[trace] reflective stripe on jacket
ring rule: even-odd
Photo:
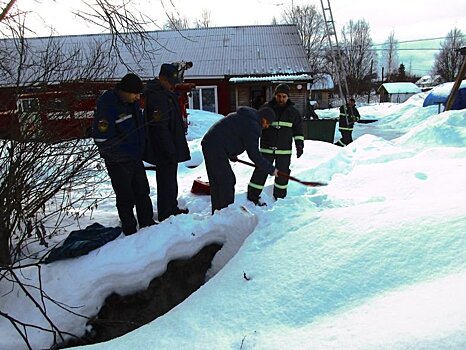
[[[107,91],[98,98],[94,115],[92,134],[94,141],[97,146],[102,157],[108,161],[113,161],[118,162],[131,160],[141,160],[145,145],[145,136],[143,116],[140,107],[139,102],[130,103],[126,103],[120,98],[116,89],[112,89]]]
[[[349,107],[351,106],[345,105],[347,106],[341,106],[339,110],[340,110],[339,119],[339,130],[345,130],[352,131],[354,123],[360,119],[360,115],[358,111],[355,106]]]
[[[289,99],[284,107],[279,107],[274,98],[272,100],[267,103],[267,106],[273,108],[276,114],[276,120],[271,124],[269,128],[263,130],[260,141],[260,149],[262,153],[282,155],[292,155],[292,143],[294,142],[296,147],[304,147],[304,139],[302,118],[292,102]]]

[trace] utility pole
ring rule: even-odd
[[[367,102],[368,104],[370,103],[370,99],[372,84],[372,74],[373,64],[373,60],[371,60],[370,70],[369,77],[369,89]]]
[[[450,110],[451,106],[452,106],[457,94],[460,85],[463,78],[466,74],[466,46],[455,50],[460,52],[463,57],[463,62],[462,66],[451,91],[446,104],[445,111],[446,111]]]

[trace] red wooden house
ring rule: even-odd
[[[274,89],[277,84],[285,82],[291,86],[290,97],[299,111],[305,115],[310,93],[312,78],[306,54],[295,25],[256,25],[250,26],[187,29],[178,31],[155,31],[146,33],[153,41],[152,45],[159,48],[153,57],[133,57],[124,47],[120,47],[120,58],[111,76],[103,77],[101,82],[67,82],[48,84],[41,82],[40,87],[30,82],[24,82],[25,88],[12,87],[14,83],[6,81],[4,86],[0,88],[0,135],[5,133],[5,127],[18,122],[16,130],[33,132],[27,128],[33,127],[38,136],[44,130],[61,134],[61,138],[83,137],[88,134],[96,98],[102,91],[111,86],[130,70],[140,76],[144,80],[152,79],[158,74],[161,64],[168,62],[192,62],[192,67],[185,72],[184,77],[185,83],[194,84],[195,88],[190,92],[187,104],[189,108],[209,111],[226,115],[242,105],[257,107],[258,101],[266,101],[272,98]],[[38,50],[52,40],[59,42],[61,47],[79,45],[90,50],[95,42],[108,42],[111,38],[109,34],[99,34],[27,39],[30,45]],[[67,127],[57,128],[57,123],[62,124],[66,121]]]

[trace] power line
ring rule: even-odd
[[[377,49],[373,49],[373,51],[438,51],[442,49],[440,48],[398,48],[394,49],[384,48],[375,48]]]
[[[408,43],[419,42],[427,41],[440,40],[445,40],[452,36],[446,36],[433,38],[417,39],[401,41],[395,41],[394,44]],[[374,44],[372,45],[374,46],[385,45],[387,44],[385,41],[384,43]],[[462,35],[458,35],[457,37],[461,37],[466,38],[466,34]]]

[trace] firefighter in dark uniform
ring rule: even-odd
[[[144,121],[139,103],[140,94],[143,87],[142,81],[137,75],[129,73],[118,83],[114,89],[106,91],[97,101],[92,130],[94,141],[98,148],[101,156],[104,160],[116,197],[116,205],[121,222],[123,234],[128,235],[136,233],[138,220],[140,228],[154,224],[152,203],[149,195],[150,190],[142,159],[145,141]],[[137,221],[134,216],[133,210],[136,206]]]
[[[277,176],[277,171],[271,162],[265,159],[261,154],[259,150],[259,139],[263,128],[267,129],[275,117],[274,111],[268,107],[264,107],[258,110],[248,107],[240,107],[236,112],[232,113],[221,119],[211,126],[203,138],[201,144],[208,176],[210,188],[212,208],[212,214],[217,210],[225,208],[230,204],[234,203],[234,199],[236,179],[228,160],[235,161],[239,155],[245,151],[258,168],[263,169],[264,173]]]
[[[190,160],[190,152],[185,135],[185,128],[177,95],[174,91],[176,84],[180,81],[178,75],[178,67],[173,64],[162,64],[158,77],[148,82],[144,93],[145,101],[144,115],[147,125],[147,145],[144,160],[156,166],[157,200],[158,221],[162,221],[172,215],[187,213],[187,209],[178,208],[178,186],[177,177],[178,163]]]
[[[286,84],[279,84],[275,89],[274,94],[274,98],[266,104],[275,111],[276,117],[270,128],[263,131],[260,141],[260,150],[263,156],[273,164],[283,173],[290,174],[290,166],[292,151],[292,145],[294,140],[298,159],[303,154],[304,142],[302,118],[289,97],[290,87]],[[259,201],[260,194],[263,190],[267,175],[262,169],[256,168],[254,171],[249,184],[247,198],[257,205],[265,205]],[[288,178],[284,177],[276,177],[273,192],[274,199],[283,198],[287,195]]]
[[[354,123],[360,120],[360,115],[358,111],[355,106],[355,100],[352,98],[350,98],[347,104],[340,107],[339,122],[339,130],[342,136],[340,140],[334,144],[342,147],[346,146],[352,142],[353,143],[352,134]]]

